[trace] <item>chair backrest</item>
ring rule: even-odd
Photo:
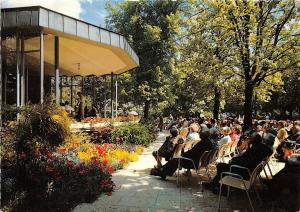
[[[216,149],[211,150],[209,158],[209,163],[213,163],[216,162],[216,161],[218,158],[219,149],[218,148],[214,148]]]
[[[236,148],[237,148],[238,140],[234,141],[233,141],[230,148],[230,152],[233,153],[234,153]]]
[[[185,141],[184,150],[187,151],[193,148],[193,146],[194,146],[199,142],[201,141],[198,140],[190,140],[186,142]]]
[[[250,186],[252,186],[254,184],[257,177],[263,169],[265,167],[266,163],[266,162],[264,159],[262,162],[258,164],[251,174],[250,179]]]
[[[223,144],[223,145],[219,147],[218,155],[218,159],[223,158],[225,156],[226,152],[227,148],[228,150],[229,144]]]
[[[185,139],[189,131],[188,132],[188,128],[183,128],[180,132],[180,136]]]
[[[211,151],[207,151],[203,152],[203,153],[200,158],[198,168],[199,169],[202,167],[206,167],[209,163],[209,158]]]
[[[182,151],[184,148],[185,144],[184,143],[182,144],[178,144],[175,149],[173,154],[173,158],[181,156]]]

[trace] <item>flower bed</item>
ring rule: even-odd
[[[68,210],[81,202],[87,202],[92,201],[96,198],[103,192],[110,194],[113,190],[115,186],[111,178],[112,172],[125,167],[130,162],[138,160],[138,156],[142,152],[144,143],[138,143],[139,139],[136,139],[131,142],[133,132],[138,133],[137,129],[143,129],[143,125],[121,128],[131,134],[124,133],[118,134],[114,132],[122,132],[116,128],[112,128],[108,127],[99,129],[101,136],[101,142],[93,143],[90,136],[84,133],[71,133],[69,129],[70,120],[64,110],[50,104],[48,105],[32,106],[22,109],[19,122],[11,122],[7,127],[5,134],[2,135],[1,150],[2,164],[1,162],[2,174],[1,178],[2,194],[1,205],[13,210],[27,211]],[[151,131],[140,131],[139,133],[149,133]]]
[[[126,122],[137,121],[138,119],[138,117],[130,115],[128,116],[119,116],[115,118],[111,119],[112,118],[96,117],[88,117],[82,120],[83,123],[88,123],[92,124],[108,122],[114,121],[115,122]]]

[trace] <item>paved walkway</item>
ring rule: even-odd
[[[140,157],[139,161],[131,163],[127,169],[121,170],[113,174],[113,180],[117,186],[117,190],[110,196],[102,195],[94,202],[90,204],[85,203],[77,206],[72,212],[104,211],[111,212],[118,211],[138,212],[136,211],[147,212],[161,212],[184,211],[217,211],[218,196],[207,190],[201,192],[200,188],[197,184],[196,178],[193,178],[191,183],[189,184],[184,176],[181,179],[181,186],[177,188],[176,181],[176,176],[168,177],[166,181],[162,180],[158,177],[149,175],[150,169],[155,165],[155,161],[152,155],[152,151],[157,150],[165,139],[166,135],[165,133],[160,133],[158,139],[150,147],[146,148]],[[224,196],[221,201],[222,207],[222,211],[245,211],[249,205],[245,194],[232,192],[232,198],[228,201]]]

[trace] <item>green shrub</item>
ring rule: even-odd
[[[111,133],[111,137],[112,141],[120,140],[131,143],[131,144],[148,146],[150,143],[154,141],[156,137],[156,133],[152,131],[150,126],[144,124],[138,123],[131,123],[118,127],[114,128]]]

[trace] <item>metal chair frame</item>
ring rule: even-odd
[[[234,187],[231,183],[231,186],[230,183],[225,184],[223,179],[228,179],[237,181],[242,182],[243,188],[239,187],[235,187],[236,188],[240,189],[245,190],[252,210],[254,212],[254,208],[249,194],[249,191],[253,188],[259,200],[261,201],[261,199],[258,192],[255,188],[254,186],[255,180],[259,177],[260,173],[264,168],[265,164],[266,166],[266,161],[262,161],[253,171],[251,174],[248,168],[236,165],[232,165],[230,168],[230,172],[222,172],[221,175],[221,180],[219,181],[220,185],[219,195],[218,206],[218,211],[220,211],[221,193],[223,184],[228,186],[227,191],[227,198],[229,198],[230,188],[230,187]],[[240,175],[232,172],[233,167],[234,168],[245,170],[249,173],[250,178],[249,181],[246,180]],[[224,177],[222,176],[227,175]],[[245,185],[247,184],[248,186]]]
[[[177,186],[179,185],[180,179],[181,160],[185,160],[190,162],[192,164],[193,168],[196,172],[198,178],[198,182],[201,186],[201,191],[203,191],[203,188],[202,184],[203,182],[200,177],[200,172],[201,168],[205,168],[206,173],[209,179],[211,180],[211,176],[210,176],[208,168],[209,168],[209,163],[210,165],[212,161],[215,160],[215,156],[216,152],[219,149],[213,149],[215,150],[204,151],[199,160],[199,161],[198,169],[192,159],[180,156],[181,157],[175,157],[178,158],[178,162],[177,177]],[[190,181],[190,178],[187,179]]]

